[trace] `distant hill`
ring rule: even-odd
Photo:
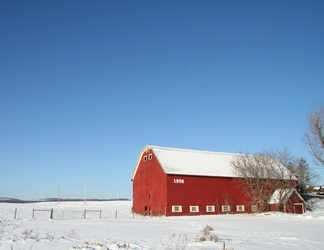
[[[19,199],[4,197],[0,197],[0,202],[11,203],[23,203],[24,201]]]
[[[57,202],[58,200],[58,198],[47,198],[36,200],[22,200],[14,198],[2,197],[0,197],[0,203],[26,203],[45,202]],[[121,198],[117,199],[115,198],[113,199],[88,199],[85,201],[118,201],[116,200],[123,201],[128,201],[130,200],[125,198]],[[72,199],[67,198],[63,199],[59,199],[60,202],[67,202],[80,201],[84,201],[84,199]]]
[[[120,198],[118,199],[114,198],[112,199],[86,199],[86,201],[118,201],[116,200],[123,201],[129,201],[129,199],[124,198]],[[57,202],[58,200],[58,198],[44,198],[46,199],[41,199],[37,201],[39,202]],[[59,201],[62,202],[66,202],[64,201],[68,202],[79,201],[84,201],[84,199],[73,199],[67,198],[61,199],[60,197]]]

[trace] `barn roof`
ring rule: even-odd
[[[269,200],[269,204],[279,204],[280,202],[282,203],[286,203],[292,194],[295,190],[296,189],[289,188],[285,188],[283,189],[276,189],[272,195]]]
[[[277,204],[281,203],[283,204],[287,202],[293,193],[295,193],[300,199],[302,201],[305,203],[304,199],[303,199],[297,191],[296,189],[290,188],[285,188],[283,189],[276,189],[272,195],[269,200],[269,204]]]
[[[169,148],[153,146],[145,146],[142,150],[137,161],[131,180],[133,180],[142,157],[143,153],[150,149],[151,149],[159,162],[163,170],[167,174],[190,175],[201,176],[208,176],[231,177],[238,177],[232,171],[230,163],[232,159],[236,154],[214,152],[193,150],[174,148]]]

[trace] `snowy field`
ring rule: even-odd
[[[82,249],[86,250],[119,249],[174,249],[178,250],[193,249],[221,249],[236,250],[247,249],[251,250],[270,249],[324,249],[324,200],[312,199],[309,204],[312,210],[302,215],[278,213],[231,215],[190,216],[176,217],[142,217],[131,213],[132,201],[88,202],[66,202],[56,203],[52,202],[19,204],[0,203],[0,250],[65,250]],[[88,211],[84,220],[84,210]],[[52,219],[50,219],[52,208],[53,210]]]

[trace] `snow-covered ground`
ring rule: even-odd
[[[59,203],[49,202],[24,204],[6,203],[0,203],[0,250],[63,250],[84,249],[88,250],[117,249],[175,249],[179,250],[190,249],[224,249],[232,250],[245,249],[253,250],[268,249],[324,249],[324,200],[312,199],[309,203],[312,210],[302,215],[278,213],[227,215],[191,216],[173,217],[142,217],[131,213],[132,201],[88,202],[65,202]],[[53,209],[53,219],[50,219],[50,209]],[[84,212],[86,208],[86,219],[84,219]],[[207,241],[200,241],[204,237]]]

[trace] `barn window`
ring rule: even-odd
[[[236,208],[237,211],[240,212],[244,212],[245,210],[244,205],[237,205]]]
[[[206,206],[206,212],[215,212],[215,206],[211,205],[210,206]]]
[[[147,161],[147,157],[146,154],[143,158],[143,161],[146,162]]]
[[[182,206],[172,206],[172,212],[182,212]]]
[[[152,160],[152,154],[149,154],[148,159],[151,160]]]
[[[257,212],[257,205],[252,205],[251,208],[252,212]]]
[[[229,212],[230,210],[230,205],[222,205],[222,212]]]
[[[190,212],[199,212],[199,206],[190,206]]]

